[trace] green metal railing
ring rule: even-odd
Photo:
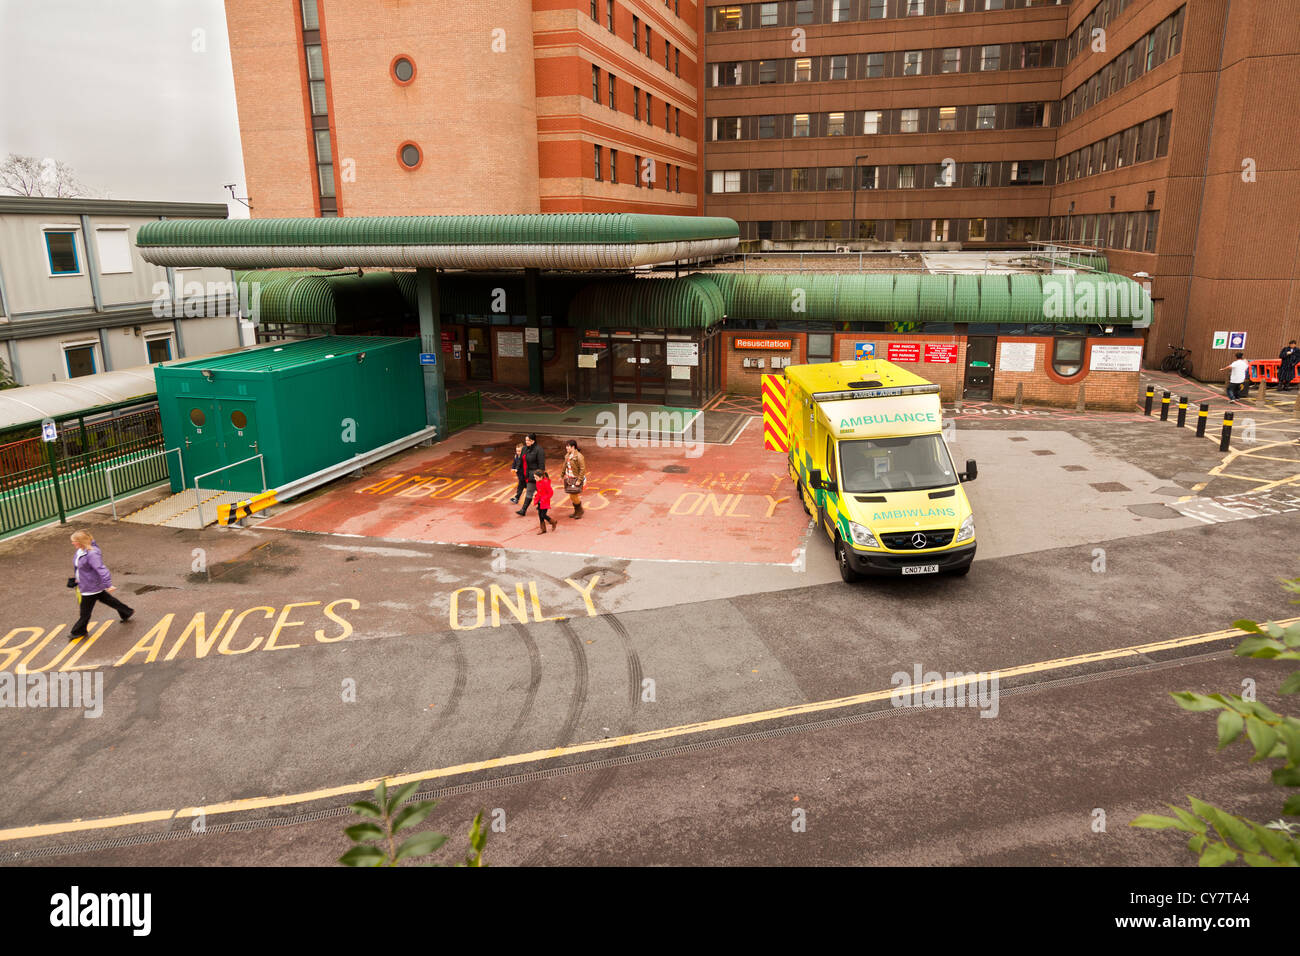
[[[449,400],[447,404],[448,435],[452,434],[461,429],[482,423],[482,404],[481,393],[474,392]]]
[[[60,457],[56,443],[47,446],[47,460],[41,467],[0,475],[0,537],[32,528],[56,519],[65,523],[69,513],[109,501],[110,497],[104,470],[114,466],[113,491],[118,497],[167,480],[168,470],[166,457],[151,454],[163,448],[163,438],[160,434],[124,441],[110,450],[92,450],[68,457]]]

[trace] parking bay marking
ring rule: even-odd
[[[433,770],[395,775],[383,778],[389,786],[447,778],[475,772],[555,759],[584,753],[605,750],[850,707],[912,693],[942,689],[996,676],[1000,680],[1026,675],[1243,637],[1246,633],[1232,628],[1218,631],[1078,655],[988,671],[924,685],[897,687],[834,699],[813,702],[618,736],[613,738],[469,762]],[[371,792],[381,781],[377,779],[292,794],[238,799],[205,806],[137,812],[108,817],[0,829],[0,842],[190,818],[203,814],[210,815],[273,808]],[[1300,617],[1273,622],[1284,627],[1300,621]]]

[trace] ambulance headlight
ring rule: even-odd
[[[963,522],[956,537],[956,541],[959,542],[973,538],[975,533],[974,517],[973,514],[968,516]]]
[[[878,543],[871,532],[865,527],[854,522],[849,522],[849,529],[855,545],[867,547],[879,547]]]

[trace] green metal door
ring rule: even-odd
[[[217,403],[223,432],[223,464],[233,465],[260,454],[256,403],[223,400]],[[261,460],[255,460],[229,468],[213,477],[213,487],[241,491],[262,491],[262,469]]]
[[[184,471],[188,487],[194,487],[194,478],[219,467],[224,463],[222,451],[222,428],[219,411],[215,402],[205,399],[190,397],[176,398],[179,407],[182,430],[179,446],[184,462]],[[203,487],[211,487],[205,483]]]

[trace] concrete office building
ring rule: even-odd
[[[166,218],[225,219],[228,210],[224,204],[172,203],[0,196],[0,353],[18,385],[34,385],[238,347],[242,340],[236,304],[229,299],[230,271],[212,268],[163,268],[144,261],[135,245],[135,235],[142,224]]]

